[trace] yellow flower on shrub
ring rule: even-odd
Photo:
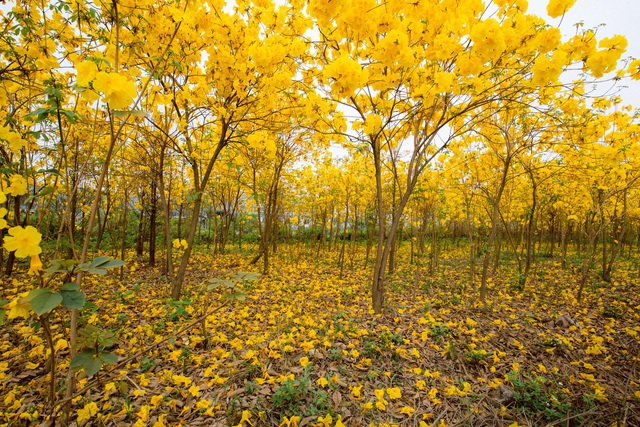
[[[26,319],[30,316],[30,311],[31,307],[30,303],[30,299],[27,298],[29,292],[24,292],[16,297],[10,302],[3,307],[8,311],[7,319],[13,319],[19,317]]]
[[[9,179],[9,186],[3,191],[6,193],[14,196],[23,195],[27,193],[27,182],[23,176],[17,174],[13,174]]]
[[[31,274],[37,274],[41,271],[43,270],[43,265],[41,260],[40,259],[39,255],[36,254],[31,256],[30,267],[28,273]]]
[[[7,227],[7,222],[5,218],[4,218],[7,213],[7,209],[5,208],[0,208],[0,229],[3,229]]]
[[[39,245],[41,240],[41,234],[32,226],[28,226],[24,228],[20,226],[9,228],[8,235],[4,237],[4,248],[10,251],[16,251],[15,256],[21,258],[40,254],[42,250]]]
[[[104,102],[108,103],[112,109],[126,109],[137,95],[137,90],[134,81],[130,80],[125,76],[117,73],[98,72],[93,82],[93,86],[95,90],[104,94]]]

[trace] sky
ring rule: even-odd
[[[597,38],[609,37],[618,34],[624,35],[628,42],[627,52],[623,56],[623,58],[631,56],[635,58],[640,58],[640,1],[636,0],[577,0],[573,7],[561,18],[551,19],[546,12],[546,6],[549,0],[529,0],[529,7],[528,12],[541,16],[551,25],[560,26],[563,35],[568,37],[575,34],[575,24],[583,21],[585,29],[597,27],[602,24],[597,30]],[[622,85],[628,86],[619,93],[625,104],[632,104],[635,108],[640,108],[640,81],[633,81],[626,79]]]

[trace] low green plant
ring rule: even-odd
[[[306,398],[310,388],[310,382],[308,377],[304,376],[297,379],[287,379],[281,383],[272,396],[271,400],[274,408],[278,408],[288,413],[299,411],[302,404]]]
[[[528,417],[537,418],[541,417],[547,422],[551,422],[566,417],[572,406],[568,400],[568,396],[561,390],[554,387],[555,382],[543,376],[538,375],[531,378],[526,378],[518,372],[510,371],[507,375],[508,380],[513,386],[515,393],[514,397],[515,405],[518,409]]]
[[[482,349],[478,350],[472,349],[465,353],[465,359],[471,364],[478,364],[484,360],[492,355],[492,352],[488,352]]]
[[[52,415],[56,405],[56,384],[57,366],[56,353],[50,323],[50,318],[54,312],[60,312],[65,323],[70,321],[72,310],[80,310],[85,306],[86,298],[79,285],[72,279],[79,273],[105,275],[109,269],[120,267],[124,265],[123,261],[104,256],[100,256],[89,262],[83,263],[70,259],[52,261],[49,267],[45,271],[40,270],[39,275],[41,287],[30,291],[26,296],[21,295],[7,305],[14,310],[13,315],[26,317],[35,315],[44,332],[46,343],[49,348],[48,362],[50,367],[49,399],[51,404],[50,408]],[[117,362],[117,356],[106,350],[116,344],[116,337],[112,332],[103,330],[92,324],[88,324],[77,331],[77,353],[69,362],[70,369],[75,371],[81,370],[89,377],[94,376],[102,367]],[[62,275],[58,286],[53,286],[53,277]],[[92,309],[97,309],[94,304]],[[74,336],[72,342],[76,341]]]

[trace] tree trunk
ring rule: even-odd
[[[526,250],[524,273],[521,279],[521,286],[524,291],[528,279],[532,262],[534,248],[532,243],[535,233],[534,225],[537,203],[537,184],[534,180],[533,172],[529,171],[530,178],[532,182],[532,205],[528,216]]]
[[[157,219],[157,185],[154,180],[151,184],[151,204],[149,224],[149,264],[151,267],[155,267],[156,261]]]
[[[138,257],[142,257],[144,250],[144,210],[145,212],[144,203],[144,191],[140,202],[141,206],[138,221],[138,226],[136,244],[136,254]]]
[[[346,204],[346,211],[343,229],[343,233],[340,252],[339,256],[339,260],[340,272],[339,277],[342,278],[343,276],[345,257],[345,247],[347,239],[347,226],[349,219],[349,198],[347,193]],[[352,228],[352,234],[353,232],[353,226]]]
[[[487,282],[489,270],[489,263],[492,251],[495,241],[498,227],[499,207],[503,192],[506,185],[511,158],[507,155],[504,165],[500,183],[495,197],[493,201],[493,209],[491,219],[491,231],[487,242],[487,246],[483,264],[480,291],[480,300],[484,303],[486,302],[487,288]]]

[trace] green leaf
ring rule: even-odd
[[[40,196],[44,196],[52,193],[55,191],[54,187],[50,186],[46,186],[40,191],[38,195]]]
[[[57,110],[54,108],[39,108],[30,113],[26,114],[25,117],[28,117],[33,119],[35,116],[35,122],[38,123],[46,119],[51,112],[55,112]]]
[[[52,292],[50,289],[46,288],[37,288],[39,289],[35,289],[31,290],[25,298],[25,301],[31,301],[36,297],[44,293],[51,292]]]
[[[78,263],[77,261],[71,259],[63,260],[58,259],[52,261],[50,266],[45,270],[44,275],[45,277],[49,277],[53,274],[62,272],[66,273],[69,272],[73,272]]]
[[[87,272],[91,274],[104,275],[107,273],[107,269],[97,268],[84,267],[81,265],[80,267],[82,270]]]
[[[111,260],[101,266],[101,268],[109,269],[112,268],[117,268],[126,265],[126,262],[123,261],[118,259],[113,259],[115,260]]]
[[[86,361],[94,357],[94,353],[92,351],[86,350],[88,351],[83,351],[79,353],[71,360],[70,364],[70,368],[73,370],[78,370],[82,368]]]
[[[99,356],[105,366],[117,363],[118,358],[115,354],[108,352],[102,352]]]
[[[259,279],[260,277],[260,273],[251,272],[249,273],[244,273],[241,277],[243,281],[254,281]]]
[[[83,307],[85,303],[86,299],[82,292],[75,290],[61,290],[60,293],[62,296],[62,305],[69,309],[79,309]]]
[[[40,173],[52,175],[61,176],[60,173],[57,169],[40,169],[36,171],[35,174],[40,174]]]
[[[60,110],[60,111],[63,115],[67,117],[67,119],[71,124],[75,124],[78,120],[80,118],[85,119],[82,116],[72,111],[66,110]]]
[[[41,293],[31,300],[31,306],[34,311],[37,315],[41,315],[46,313],[52,310],[60,304],[63,300],[63,296],[58,292],[53,293],[47,288],[46,291]]]
[[[80,287],[78,283],[72,282],[70,283],[66,283],[61,286],[61,290],[66,291],[80,291]]]
[[[103,347],[108,348],[116,344],[117,342],[117,338],[113,332],[109,331],[101,331],[100,336],[99,335],[100,342]]]
[[[241,292],[237,292],[225,295],[225,298],[229,300],[245,301],[247,296],[245,293]]]
[[[115,259],[112,260],[109,256],[101,256],[96,258],[90,263],[85,263],[80,265],[80,268],[84,271],[86,271],[93,274],[104,275],[107,273],[106,269],[112,268],[116,268],[122,266],[126,264],[124,261]]]
[[[70,363],[70,367],[75,370],[83,369],[86,375],[90,377],[94,375],[99,371],[102,366],[102,360],[98,357],[90,350],[85,350],[74,357]]]
[[[111,259],[110,257],[106,256],[100,256],[94,259],[93,259],[89,265],[91,267],[98,267],[107,262]]]

